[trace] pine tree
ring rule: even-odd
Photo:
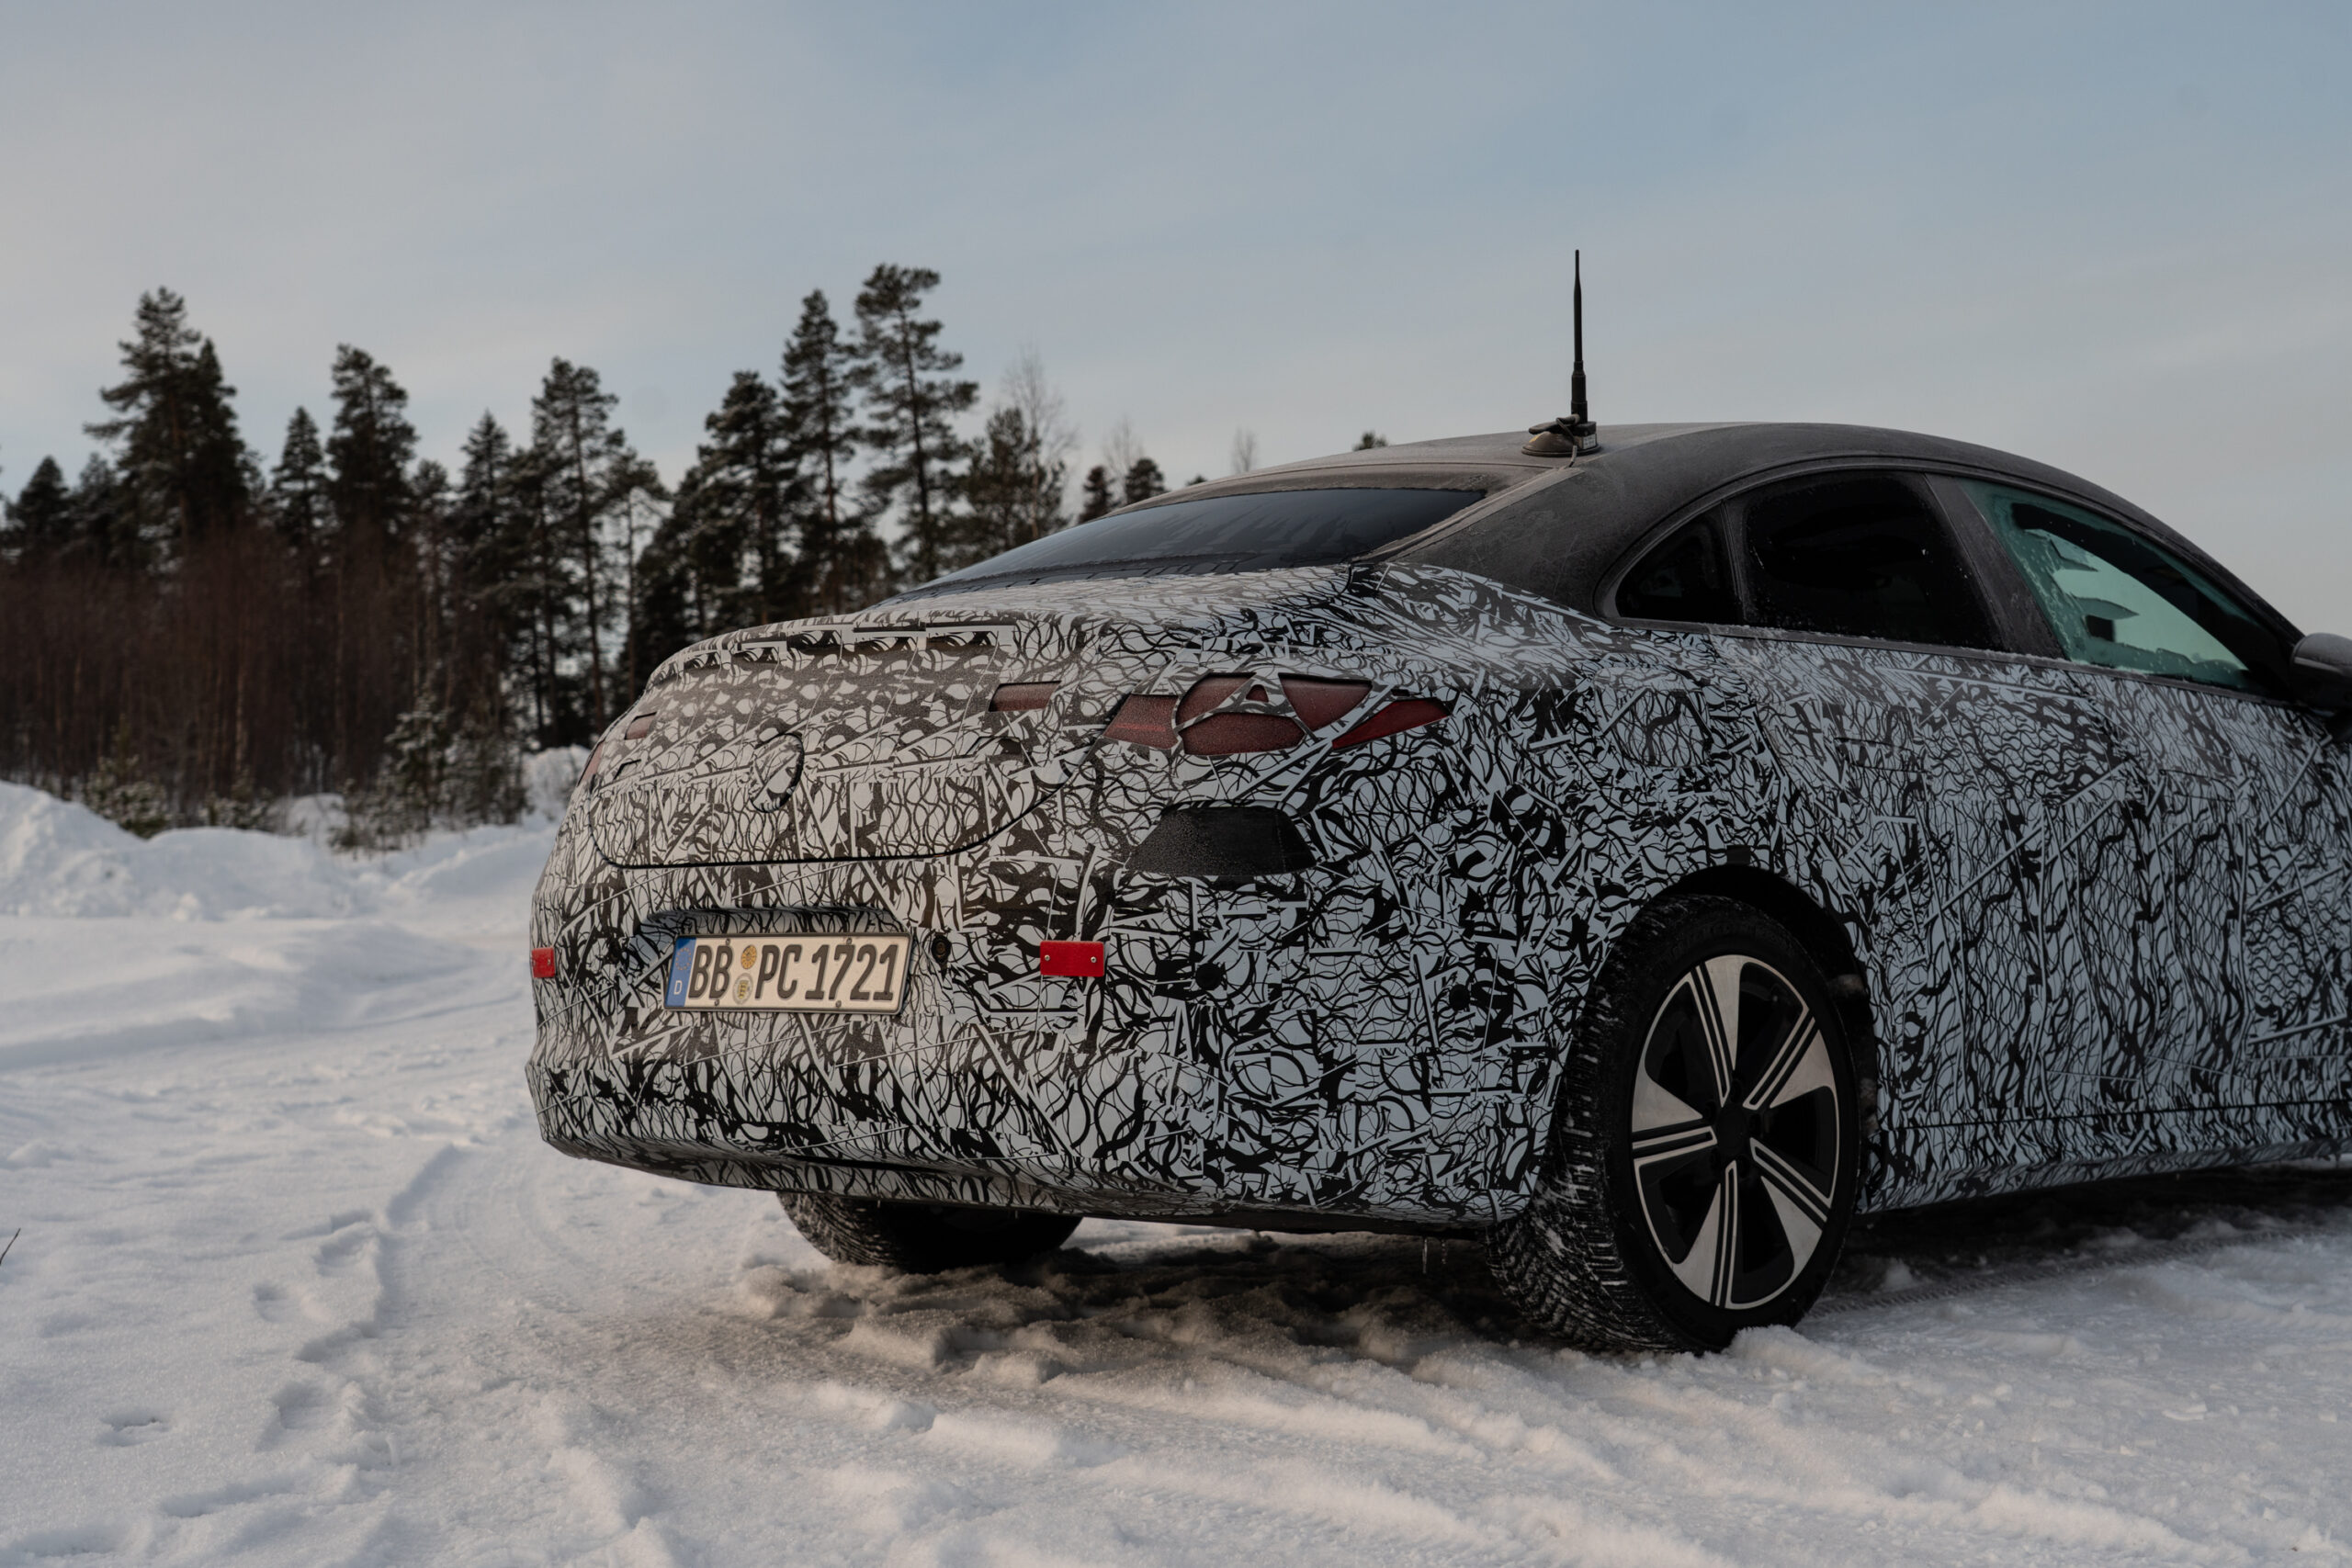
[[[318,427],[307,410],[299,407],[289,420],[280,457],[272,471],[269,491],[271,522],[300,561],[311,562],[330,524],[327,470]]]
[[[1388,438],[1368,428],[1362,435],[1352,450],[1362,451],[1384,448],[1389,445]]]
[[[607,647],[611,627],[626,603],[616,603],[628,565],[621,532],[630,507],[659,482],[650,466],[630,448],[623,433],[610,423],[618,398],[603,390],[595,370],[555,359],[533,407],[533,447],[538,461],[548,545],[568,560],[580,592],[577,641],[587,658],[586,734],[600,732],[625,694],[614,692]]]
[[[1168,486],[1159,465],[1147,455],[1136,458],[1127,469],[1124,478],[1122,490],[1124,504],[1132,504],[1166,492]]]
[[[753,371],[737,372],[721,405],[704,423],[709,440],[698,446],[696,461],[679,482],[680,508],[693,543],[684,555],[688,563],[710,571],[702,583],[716,613],[733,625],[755,625],[796,617],[804,600],[788,536],[799,485],[783,412],[775,391]]]
[[[957,531],[960,548],[946,565],[947,570],[975,562],[1057,531],[1069,521],[1062,510],[1068,463],[1047,452],[1046,438],[1020,407],[1006,404],[992,412],[963,488],[970,509],[967,526]]]
[[[117,417],[88,424],[87,434],[116,447],[124,508],[141,543],[184,550],[198,539],[232,532],[244,520],[251,500],[245,484],[250,466],[231,403],[235,389],[226,384],[214,344],[188,324],[184,299],[166,288],[141,295],[136,316],[136,337],[120,344],[126,378],[100,393]]]
[[[537,743],[542,746],[573,743],[586,728],[578,700],[580,684],[569,665],[579,646],[573,609],[578,596],[577,564],[566,551],[561,528],[550,507],[550,455],[535,445],[514,450],[507,463],[502,483],[512,508],[513,557],[506,584],[521,626],[531,700],[530,725]]]
[[[963,357],[936,347],[941,322],[920,318],[923,296],[941,281],[935,270],[881,265],[870,275],[855,303],[860,330],[854,376],[871,419],[860,434],[877,459],[864,485],[876,512],[898,503],[904,508],[899,550],[904,569],[919,582],[939,575],[955,501],[955,468],[967,453],[951,421],[977,402],[978,383],[952,378]]]
[[[1114,499],[1109,468],[1105,465],[1098,464],[1089,469],[1082,482],[1082,502],[1079,517],[1080,522],[1091,521],[1105,514],[1121,503]]]
[[[336,407],[333,431],[324,446],[329,467],[327,491],[336,525],[348,548],[380,547],[398,539],[404,525],[409,499],[409,467],[417,445],[417,434],[404,413],[409,396],[386,369],[366,353],[347,344],[339,346],[333,368],[333,394]]]
[[[515,707],[507,688],[510,671],[535,671],[530,655],[535,618],[526,575],[528,564],[528,532],[514,498],[510,469],[514,459],[512,442],[495,418],[486,412],[469,434],[461,450],[461,466],[450,496],[447,522],[451,627],[447,658],[451,671],[448,705],[458,714],[464,733],[479,750],[498,743],[512,749]],[[485,784],[474,795],[486,800],[495,794]]]
[[[855,408],[857,356],[854,347],[842,341],[823,292],[814,290],[804,299],[800,319],[782,355],[781,408],[792,465],[805,478],[798,508],[797,550],[804,614],[834,615],[858,608],[886,590],[883,552],[868,514],[850,500],[850,471],[860,444]]]
[[[93,565],[125,571],[144,571],[154,564],[154,542],[143,527],[127,485],[103,456],[93,454],[85,462],[70,496],[72,520],[67,555]]]
[[[15,501],[6,505],[7,532],[0,541],[0,552],[15,562],[29,564],[52,560],[66,551],[73,542],[75,518],[72,497],[62,469],[53,457],[43,457]]]

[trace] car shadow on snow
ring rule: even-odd
[[[1148,1347],[1216,1347],[1227,1356],[1320,1348],[1398,1365],[1460,1343],[1551,1345],[1550,1336],[1521,1315],[1494,1282],[1478,1242],[1364,1234],[1295,1235],[1092,1221],[1064,1249],[1018,1266],[922,1276],[846,1266],[811,1270],[754,1266],[740,1282],[743,1304],[754,1316],[854,1319],[850,1348],[910,1367],[987,1371],[1006,1381],[1040,1381],[1074,1367],[1130,1359]],[[2115,1180],[1873,1217],[1856,1223],[1823,1303],[1845,1306],[1883,1292],[2011,1278],[2020,1269],[2128,1265],[2168,1246],[2352,1224],[2352,1165],[2302,1164]]]

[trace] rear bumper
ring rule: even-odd
[[[1208,1077],[1183,1049],[1189,1010],[1200,1001],[1190,931],[1194,915],[1192,886],[1173,878],[1113,876],[1099,855],[1067,856],[1015,833],[980,851],[922,860],[619,871],[603,861],[583,834],[566,831],[540,894],[540,928],[568,962],[557,979],[536,983],[540,1028],[526,1072],[544,1138],[564,1153],[719,1184],[1109,1212],[1170,1211],[1214,1201],[1204,1162],[1218,1106]],[[895,1017],[667,1009],[662,993],[668,953],[684,934],[900,931],[912,937],[903,1007]],[[1041,976],[1040,944],[1069,939],[1102,942],[1107,961],[1102,977]]]

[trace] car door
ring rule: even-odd
[[[2136,998],[2115,1013],[2105,1054],[2108,1080],[2143,1073],[2151,1103],[2195,1124],[2155,1133],[2164,1145],[2286,1146],[2297,1142],[2290,1119],[2246,1117],[2248,1108],[2307,1105],[2324,1121],[2346,1094],[2347,927],[2352,847],[2344,841],[2347,785],[2344,753],[2317,718],[2277,694],[2278,634],[2263,616],[2161,539],[2098,510],[2018,486],[1971,480],[1962,487],[2031,590],[2064,655],[2110,716],[2148,799],[2147,831],[2080,888],[2087,904],[2114,912],[2134,903]]]
[[[2117,771],[2112,731],[2096,706],[2007,645],[2005,614],[1986,592],[1983,565],[1918,475],[1864,470],[1789,479],[1737,498],[1728,509],[1749,625],[1743,651],[1792,785],[1789,866],[1839,898],[1871,951],[1891,1161],[1939,1190],[1964,1190],[1977,1170],[2062,1157],[2064,1139],[2036,1123],[2053,1113],[2066,1039],[2080,1030],[2069,1009],[2074,988],[2051,965],[2048,931],[2064,918],[2065,878],[2050,850],[2070,806]]]

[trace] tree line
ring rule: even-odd
[[[101,417],[85,427],[99,447],[74,478],[45,457],[6,507],[0,536],[0,774],[77,797],[141,832],[188,822],[259,826],[282,796],[343,791],[358,837],[394,840],[430,823],[510,818],[519,807],[522,752],[593,739],[675,649],[730,627],[842,612],[1068,525],[1073,433],[1034,355],[1018,364],[970,436],[980,392],[924,309],[936,272],[883,264],[865,280],[843,323],[822,291],[808,293],[772,373],[736,372],[674,486],[633,448],[594,368],[555,358],[532,401],[528,429],[510,432],[487,412],[466,434],[453,468],[425,457],[392,370],[350,344],[334,354],[325,423],[298,408],[267,467],[243,437],[220,355],[170,289],[142,296]],[[1164,475],[1120,428],[1112,460],[1082,476],[1076,520],[1165,491]]]

